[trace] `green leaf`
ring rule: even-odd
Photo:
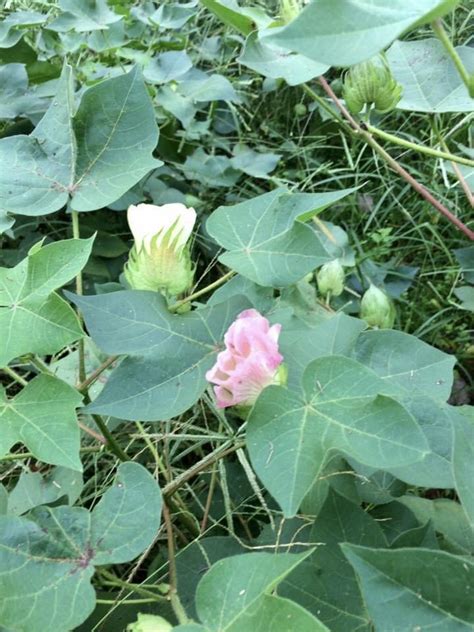
[[[468,521],[461,505],[457,502],[444,498],[432,500],[414,496],[404,496],[398,500],[411,510],[417,519],[421,524],[431,521],[436,531],[442,534],[445,537],[444,548],[448,548],[451,552],[470,555],[474,554],[474,528]]]
[[[474,287],[470,286],[464,286],[455,289],[454,292],[456,296],[461,302],[461,308],[470,311],[474,311]]]
[[[474,624],[474,563],[466,557],[457,557],[444,552],[427,549],[402,549],[394,550],[372,549],[343,543],[342,549],[359,576],[364,597],[375,628],[379,630],[404,630],[425,629],[454,632],[465,632],[472,631]]]
[[[308,553],[298,554],[292,554],[248,553],[226,558],[214,564],[201,580],[198,586],[196,596],[196,607],[201,622],[213,631],[219,632],[230,631],[234,632],[247,628],[242,627],[248,615],[263,596],[271,592],[285,576],[307,557]]]
[[[60,209],[70,200],[73,208],[78,211],[94,210],[115,201],[151,170],[161,164],[150,155],[157,143],[158,133],[152,104],[137,67],[128,73],[100,82],[85,91],[75,116],[71,68],[65,65],[58,87],[57,94],[46,113],[30,136],[12,136],[0,140],[0,210],[4,212],[32,215],[44,215]]]
[[[269,29],[262,34],[264,42],[300,53],[318,62],[332,66],[348,66],[358,63],[375,55],[426,14],[441,4],[440,0],[419,0],[415,3],[408,3],[404,0],[392,0],[389,4],[384,0],[318,0],[307,5],[295,19],[282,29]]]
[[[297,318],[292,317],[287,322],[283,321],[279,344],[280,351],[288,368],[288,388],[292,390],[300,388],[303,372],[310,362],[320,357],[332,355],[350,356],[360,334],[366,327],[366,322],[339,313],[321,324],[310,328]],[[277,317],[273,317],[273,322],[281,322]]]
[[[165,83],[174,80],[183,75],[192,68],[192,61],[184,49],[179,51],[166,51],[151,60],[144,70],[144,78],[151,83]]]
[[[66,32],[73,29],[77,32],[84,32],[96,30],[107,29],[108,25],[121,20],[122,16],[116,14],[108,8],[106,0],[59,0],[59,8],[64,12],[58,17],[48,24],[48,29],[60,32]]]
[[[179,82],[179,90],[182,95],[193,101],[200,102],[207,102],[220,100],[234,102],[242,101],[235,91],[230,81],[222,75],[218,74],[214,74],[210,75],[193,67]]]
[[[42,374],[28,383],[19,394],[9,400],[5,396],[0,401],[0,456],[4,456],[15,443],[20,442],[26,445],[36,458],[47,463],[61,465],[82,472],[82,466],[79,456],[80,439],[75,410],[82,403],[82,398],[75,389],[54,377]]]
[[[261,74],[266,77],[277,79],[283,79],[291,86],[299,85],[325,73],[330,66],[313,61],[301,54],[293,54],[281,48],[270,46],[263,41],[259,40],[257,33],[251,33],[246,41],[244,49],[237,61],[243,65]]]
[[[16,45],[21,39],[26,30],[26,27],[41,24],[45,22],[47,18],[44,14],[33,11],[17,11],[9,14],[0,23],[0,48],[10,48]]]
[[[270,152],[266,153],[257,152],[249,148],[243,148],[237,152],[231,160],[232,166],[236,169],[242,171],[248,175],[260,178],[267,178],[269,173],[275,169],[282,155]]]
[[[388,544],[378,523],[360,507],[345,499],[331,489],[323,506],[320,510],[309,534],[309,542],[321,543],[312,554],[305,560],[283,581],[278,593],[295,601],[317,616],[334,632],[345,632],[349,631],[367,632],[371,629],[369,617],[362,598],[355,573],[345,558],[339,546],[342,542],[372,546],[383,547]]]
[[[453,418],[454,439],[452,461],[456,489],[463,506],[464,510],[474,529],[474,487],[473,483],[474,475],[474,418],[471,407],[465,407],[465,414],[456,414]]]
[[[268,632],[268,630],[277,630],[285,621],[285,632],[329,632],[329,629],[311,614],[299,605],[287,599],[274,595],[265,594],[258,600],[253,608],[249,609],[248,614],[242,617],[242,622],[239,621],[238,625],[243,627],[230,629],[240,630],[244,629],[247,632]]]
[[[171,314],[163,297],[157,293],[142,291],[123,291],[101,295],[85,297],[75,296],[74,300],[83,313],[90,335],[99,347],[109,354],[129,354],[127,358],[115,369],[100,395],[86,410],[126,419],[151,421],[168,419],[185,411],[199,398],[206,387],[205,372],[211,368],[220,349],[225,331],[238,314],[250,305],[244,297],[238,296],[217,305],[180,315]]]
[[[438,402],[426,397],[417,396],[413,398],[407,397],[400,400],[408,412],[415,418],[429,445],[429,450],[417,464],[406,465],[401,468],[388,468],[393,475],[412,485],[423,487],[432,487],[450,489],[454,488],[454,482],[452,468],[452,450],[453,438],[450,408],[446,405],[442,406]]]
[[[235,539],[231,537],[215,536],[213,537],[207,537],[193,542],[188,546],[180,551],[176,558],[176,567],[179,589],[180,600],[189,617],[193,618],[197,618],[195,606],[195,594],[197,586],[202,577],[205,570],[209,570],[213,564],[220,560],[228,557],[246,552],[242,545]]]
[[[470,246],[464,248],[458,249],[453,251],[460,265],[462,272],[464,280],[469,283],[474,284],[474,246]]]
[[[430,346],[419,339],[402,332],[386,330],[362,332],[356,350],[356,357],[358,361],[368,366],[384,380],[389,388],[393,388],[394,393],[412,395],[417,392],[424,394],[437,401],[446,401],[450,395],[453,381],[453,368],[456,361],[455,357],[444,353]]]
[[[235,29],[244,35],[248,35],[256,28],[253,20],[244,13],[244,9],[240,8],[234,0],[223,0],[219,1],[215,0],[200,0],[202,5],[203,5],[220,19],[225,25]]]
[[[423,112],[469,112],[474,110],[474,103],[453,62],[440,41],[436,39],[417,41],[396,41],[387,52],[387,59],[395,79],[403,86],[402,98],[396,107],[405,110]],[[468,72],[474,72],[474,51],[469,46],[461,46],[456,49]]]
[[[319,238],[312,227],[298,220],[304,214],[305,220],[353,191],[352,189],[331,193],[310,194],[288,193],[283,187],[275,190],[235,205],[216,209],[207,221],[206,228],[210,235],[227,251],[219,257],[220,261],[256,283],[263,286],[282,287],[293,284],[307,274],[330,259]]]
[[[134,463],[120,464],[114,485],[106,491],[100,502],[91,513],[80,507],[41,508],[34,511],[26,518],[0,516],[0,568],[11,570],[0,575],[0,625],[25,632],[66,632],[76,628],[95,608],[95,593],[90,583],[94,570],[94,565],[123,563],[134,559],[152,543],[158,533],[162,504],[160,490],[152,476],[141,465]]]
[[[286,517],[295,515],[305,495],[319,476],[332,451],[338,451],[366,465],[378,468],[400,467],[420,460],[428,450],[426,440],[415,421],[401,405],[393,399],[378,395],[384,392],[384,384],[374,373],[353,360],[339,356],[331,356],[315,360],[305,370],[302,383],[303,395],[298,395],[282,387],[270,386],[263,391],[250,413],[247,433],[249,453],[257,474],[281,507]]]
[[[57,467],[43,477],[40,472],[26,471],[22,472],[18,481],[13,490],[10,492],[8,500],[8,513],[12,515],[20,515],[38,506],[52,503],[66,496],[68,504],[73,504],[78,498],[81,492],[83,485],[82,477],[78,472],[62,467]]]
[[[80,338],[83,334],[80,324],[74,312],[68,304],[54,292],[77,275],[87,262],[92,248],[93,238],[86,240],[71,239],[53,243],[43,247],[37,248],[14,268],[0,268],[0,328],[2,335],[0,342],[0,366],[6,366],[11,359],[26,353],[48,354],[58,352],[63,346]]]
[[[14,119],[20,116],[30,115],[44,112],[46,108],[45,101],[37,96],[32,90],[28,91],[28,76],[24,64],[16,63],[11,63],[4,66],[0,66],[0,119]]]

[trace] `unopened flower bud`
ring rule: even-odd
[[[283,24],[287,24],[297,17],[301,11],[302,7],[302,2],[299,0],[280,0],[280,17]]]
[[[173,626],[160,616],[140,613],[138,615],[137,621],[128,625],[127,632],[169,632],[172,630]]]
[[[371,60],[355,65],[349,70],[344,79],[343,90],[343,96],[347,106],[352,113],[360,113],[367,104],[369,108],[373,105],[378,112],[387,112],[393,110],[402,97],[402,87],[394,78],[387,63],[382,59],[382,63],[378,64]]]
[[[371,284],[369,289],[363,295],[361,302],[360,317],[367,322],[369,326],[380,328],[391,328],[394,323],[396,314],[394,304],[387,294],[375,286]]]
[[[343,266],[338,259],[332,261],[323,265],[317,273],[316,276],[319,292],[323,295],[327,295],[329,293],[333,296],[338,296],[343,292],[344,286],[345,275]]]
[[[135,242],[124,270],[126,280],[133,289],[159,291],[170,297],[178,296],[190,288],[193,282],[194,271],[189,252],[188,241],[192,233],[196,218],[196,210],[177,203],[160,206],[148,204],[131,205],[128,210],[128,222]]]

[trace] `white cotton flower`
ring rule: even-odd
[[[131,205],[128,210],[127,218],[135,242],[124,270],[125,278],[133,289],[160,291],[166,295],[175,297],[189,289],[193,283],[194,269],[190,258],[188,242],[192,234],[196,219],[196,211],[180,203],[172,203],[159,206],[148,204]]]

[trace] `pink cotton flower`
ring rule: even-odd
[[[256,400],[261,391],[268,385],[280,383],[279,370],[283,358],[278,349],[278,339],[281,328],[280,323],[270,326],[269,321],[253,308],[242,312],[232,324],[227,331],[224,338],[226,349],[218,354],[216,363],[213,368],[206,373],[206,379],[215,385],[214,390],[217,400],[217,407],[222,408],[236,405],[251,406]]]

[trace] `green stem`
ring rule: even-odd
[[[96,415],[92,414],[92,418],[96,424],[107,441],[107,446],[111,452],[115,454],[120,461],[124,462],[131,460],[116,440],[113,435],[108,428],[105,422],[100,415]]]
[[[2,367],[2,371],[13,379],[19,384],[23,386],[26,386],[29,382],[20,375],[13,369],[7,366],[3,368]]]
[[[470,97],[474,99],[474,75],[470,75],[463,63],[459,55],[444,28],[441,19],[437,19],[431,23],[433,31],[444,47],[454,64],[463,82],[467,87]]]
[[[118,359],[118,356],[111,356],[105,361],[94,371],[82,382],[75,387],[81,392],[87,392],[88,388],[95,382],[106,369]]]
[[[132,584],[124,580],[119,579],[112,573],[104,569],[99,574],[108,580],[103,584],[124,588],[136,593],[152,599],[155,601],[167,601],[167,598],[165,596],[157,594],[141,586],[136,584]]]
[[[78,365],[79,382],[82,383],[86,380],[85,357],[85,351],[84,338],[81,338],[78,342],[78,351],[79,361]],[[71,210],[72,222],[73,239],[80,239],[79,214],[77,211]],[[80,271],[76,277],[76,291],[78,295],[83,295],[83,288],[82,271]],[[82,317],[78,311],[78,316],[82,324]]]
[[[29,452],[24,452],[22,453],[14,454],[10,454],[0,457],[0,462],[9,462],[26,459],[33,458],[37,458],[33,453]],[[95,446],[97,447],[85,447],[80,449],[80,453],[83,454],[98,452],[101,450],[101,447]]]
[[[169,307],[169,311],[174,312],[178,310],[181,306],[196,299],[222,285],[236,274],[234,271],[230,271],[224,275],[216,281],[186,297],[178,301]]]
[[[379,137],[385,140],[406,148],[410,149],[438,158],[465,165],[470,167],[474,167],[474,161],[467,158],[457,156],[445,151],[443,151],[408,141],[404,139],[386,132],[371,125],[367,125],[367,130],[374,135]]]
[[[167,535],[168,553],[169,575],[169,591],[168,595],[174,612],[179,623],[184,625],[189,622],[186,612],[181,602],[178,592],[177,577],[174,536],[169,509],[165,501],[163,505],[163,514]]]
[[[53,373],[46,363],[41,360],[38,356],[32,356],[29,361],[34,367],[38,369],[40,373],[44,373],[48,375],[53,375]]]

